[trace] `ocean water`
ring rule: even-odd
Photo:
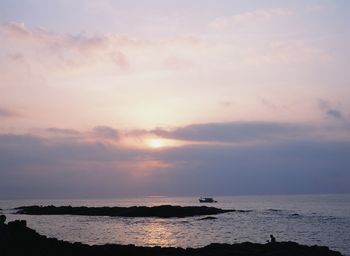
[[[304,195],[282,196],[246,196],[214,197],[219,203],[209,204],[200,204],[196,197],[154,197],[119,199],[104,199],[74,200],[70,199],[54,200],[0,200],[0,207],[7,216],[8,220],[23,219],[27,220],[28,226],[47,236],[70,241],[77,241],[90,244],[103,244],[107,243],[130,244],[145,246],[155,246],[200,247],[214,242],[223,243],[233,243],[247,241],[265,243],[271,233],[280,241],[293,241],[310,245],[325,245],[346,255],[350,256],[350,195]],[[185,206],[204,205],[227,209],[252,210],[248,212],[233,212],[216,215],[217,219],[211,220],[201,220],[202,217],[174,218],[167,219],[155,218],[133,218],[74,216],[65,215],[57,216],[34,216],[13,214],[12,208],[27,205],[43,205],[102,206],[152,206],[165,204]]]

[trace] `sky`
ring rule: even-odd
[[[350,39],[350,2],[346,0],[294,0],[284,1],[262,0],[145,0],[141,1],[131,0],[0,0],[0,198],[46,198],[164,196],[237,195],[331,193],[350,193]]]

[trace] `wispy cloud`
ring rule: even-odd
[[[94,126],[93,133],[97,136],[103,138],[114,140],[118,140],[119,138],[119,134],[118,130],[115,129],[111,127],[105,126],[96,126],[95,128]]]
[[[70,141],[85,143],[99,143],[107,145],[114,144],[112,145],[117,145],[121,136],[120,137],[120,132],[116,129],[112,127],[108,126],[104,126],[96,126],[91,129],[87,130],[83,130],[79,131],[79,130],[63,128],[53,127],[43,130],[38,130],[36,134],[39,137],[46,138],[53,142],[60,142],[66,143]]]
[[[11,109],[0,107],[0,118],[11,118],[18,117],[21,115],[18,112]]]
[[[78,131],[73,129],[68,129],[53,127],[46,129],[48,132],[56,134],[67,135],[79,135],[82,133]]]
[[[335,4],[331,2],[327,2],[329,3],[311,3],[306,6],[306,10],[310,12],[316,12],[320,13],[329,12],[333,12],[335,9]]]
[[[75,68],[104,65],[104,69],[108,70],[114,65],[123,71],[127,71],[132,67],[133,69],[144,68],[150,68],[150,63],[152,67],[177,69],[180,67],[192,63],[189,59],[197,53],[192,49],[198,49],[201,45],[201,41],[197,38],[190,36],[167,38],[156,38],[152,40],[140,38],[135,38],[123,35],[110,33],[106,34],[89,36],[82,34],[77,34],[73,35],[65,33],[58,33],[42,28],[36,28],[32,29],[28,27],[23,23],[12,22],[0,25],[0,33],[4,35],[7,40],[20,52],[16,55],[23,57],[35,55],[39,60],[43,60],[47,64],[46,68],[52,66],[56,68],[67,68],[71,70]],[[181,58],[175,56],[177,52],[181,52]],[[35,62],[35,58],[28,58],[32,63]]]
[[[343,120],[344,118],[342,112],[336,109],[328,109],[326,113],[327,115],[336,119]]]
[[[13,22],[11,23],[7,23],[0,26],[0,32],[4,34],[8,39],[20,44],[23,50],[34,50],[38,48],[44,53],[49,54],[47,57],[54,57],[56,61],[60,61],[71,68],[75,66],[86,65],[92,59],[102,61],[108,61],[123,69],[127,68],[129,65],[125,54],[119,50],[122,45],[131,43],[131,40],[121,36],[96,36],[72,35],[60,33],[55,33],[42,28],[30,29],[22,23]]]
[[[194,124],[169,130],[159,129],[153,130],[152,132],[159,136],[173,139],[194,141],[211,142],[247,142],[276,139],[281,138],[285,139],[305,134],[308,129],[306,126],[286,123],[262,122],[229,122],[225,123],[216,123]]]
[[[323,99],[319,99],[318,104],[319,109],[323,112],[325,116],[335,120],[341,121],[345,121],[346,119],[341,109],[335,107],[331,102]]]
[[[295,15],[295,13],[292,9],[280,8],[264,8],[260,9],[255,9],[257,10],[243,12],[229,17],[221,17],[217,18],[211,22],[210,22],[209,26],[213,28],[222,29],[232,25],[239,24],[241,25],[244,24],[255,22],[260,22],[265,20],[269,20],[275,18],[282,17],[286,17],[290,16]]]
[[[257,48],[252,50],[246,54],[245,61],[248,64],[260,65],[267,64],[279,65],[298,64],[314,62],[316,59],[320,62],[324,63],[332,59],[332,55],[324,49],[306,42],[299,40],[286,40],[282,41],[277,41],[269,43],[263,50]]]
[[[293,10],[284,8],[267,8],[265,9],[259,9],[252,11],[245,12],[232,16],[233,21],[236,22],[243,22],[257,21],[263,19],[270,19],[276,17],[284,17],[294,15],[295,13]]]
[[[189,59],[181,58],[173,56],[169,56],[171,57],[166,58],[164,62],[165,67],[166,67],[170,69],[176,70],[187,69],[193,67],[194,63],[190,60]]]

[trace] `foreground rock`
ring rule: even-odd
[[[54,238],[48,238],[27,227],[25,221],[16,221],[0,225],[0,255],[5,256],[28,255],[44,256],[48,255],[53,256],[65,256],[76,255],[93,256],[126,255],[131,256],[135,255],[142,256],[159,256],[164,255],[175,256],[180,255],[199,256],[222,256],[227,255],[248,256],[307,256],[341,256],[340,252],[330,251],[327,247],[299,245],[293,242],[279,242],[267,244],[256,244],[247,242],[238,244],[213,244],[197,249],[189,248],[185,249],[181,248],[144,247],[140,247],[132,245],[114,245],[116,244],[96,245],[91,246],[79,243],[71,243],[58,240]]]
[[[147,207],[143,206],[123,207],[82,207],[62,206],[58,207],[54,206],[25,206],[16,208],[18,214],[39,215],[74,215],[95,216],[128,217],[159,217],[163,218],[178,217],[186,217],[206,215],[213,215],[222,213],[236,211],[234,210],[225,210],[217,208],[204,206],[192,206],[186,207],[166,205],[161,206]]]

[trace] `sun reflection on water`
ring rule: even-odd
[[[146,234],[142,237],[140,237],[140,241],[141,239],[145,245],[146,244],[150,246],[172,246],[176,244],[177,243],[176,234],[173,234],[167,227],[167,225],[164,225],[163,221],[158,221],[154,222],[150,222],[144,223],[143,227],[142,228],[144,232],[141,233]]]

